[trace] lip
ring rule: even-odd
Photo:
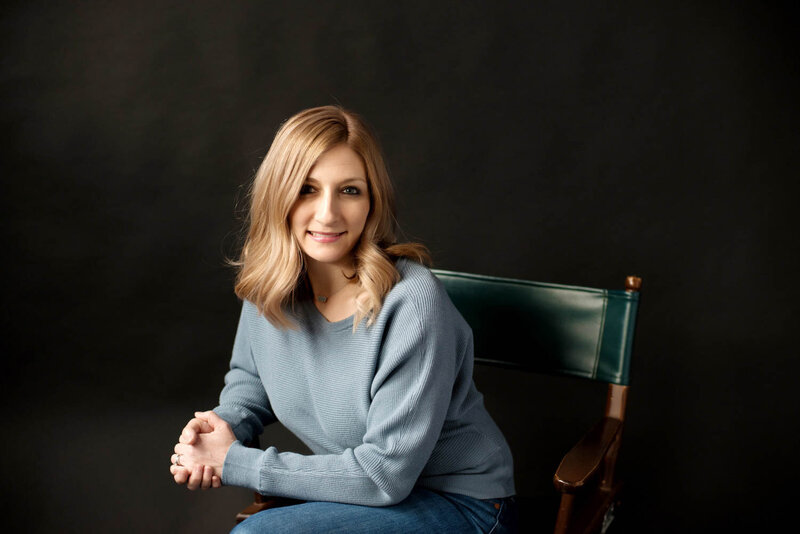
[[[341,232],[327,232],[307,231],[307,233],[312,240],[319,243],[331,243],[336,241],[344,235],[347,231]]]

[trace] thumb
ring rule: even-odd
[[[194,429],[187,425],[183,430],[179,438],[179,443],[194,444],[195,439],[197,434]]]
[[[208,410],[207,412],[198,412],[194,414],[196,418],[204,419],[208,422],[209,426],[214,429],[223,428],[228,426],[228,422],[212,410]]]
[[[227,425],[227,422],[216,414],[213,410],[202,412],[196,412],[195,417],[206,420],[212,428],[217,428],[222,425]]]

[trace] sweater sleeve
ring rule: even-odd
[[[370,392],[372,399],[366,419],[366,431],[361,444],[337,454],[307,455],[277,451],[273,446],[261,451],[247,448],[236,442],[228,452],[223,469],[223,483],[252,488],[261,493],[310,500],[322,500],[376,506],[397,504],[410,493],[425,466],[438,439],[446,416],[453,386],[459,345],[450,317],[439,308],[441,296],[434,291],[428,298],[411,299],[393,309],[384,331],[384,340]]]
[[[261,434],[265,425],[276,421],[269,400],[259,376],[252,354],[249,327],[252,304],[244,302],[235,338],[229,370],[224,379],[225,385],[221,392],[218,406],[213,410],[230,425],[239,442],[248,443]]]

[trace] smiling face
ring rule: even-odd
[[[309,263],[316,262],[351,269],[353,265],[353,250],[363,231],[370,209],[370,198],[365,168],[360,156],[344,143],[333,147],[321,155],[313,166],[289,215],[290,229]]]

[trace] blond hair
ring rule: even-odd
[[[283,123],[256,174],[250,191],[249,229],[239,260],[234,263],[238,268],[235,290],[237,297],[251,301],[270,322],[281,327],[294,326],[285,313],[297,300],[306,296],[306,276],[303,254],[290,228],[288,220],[290,212],[311,169],[320,156],[332,147],[344,143],[361,157],[365,165],[370,199],[370,211],[362,234],[354,249],[355,279],[361,286],[354,321],[354,329],[366,316],[368,325],[374,322],[385,296],[400,278],[393,261],[400,257],[408,257],[424,263],[431,262],[427,249],[419,243],[396,243],[396,222],[392,186],[377,139],[360,116],[337,106],[322,106],[301,111]]]

